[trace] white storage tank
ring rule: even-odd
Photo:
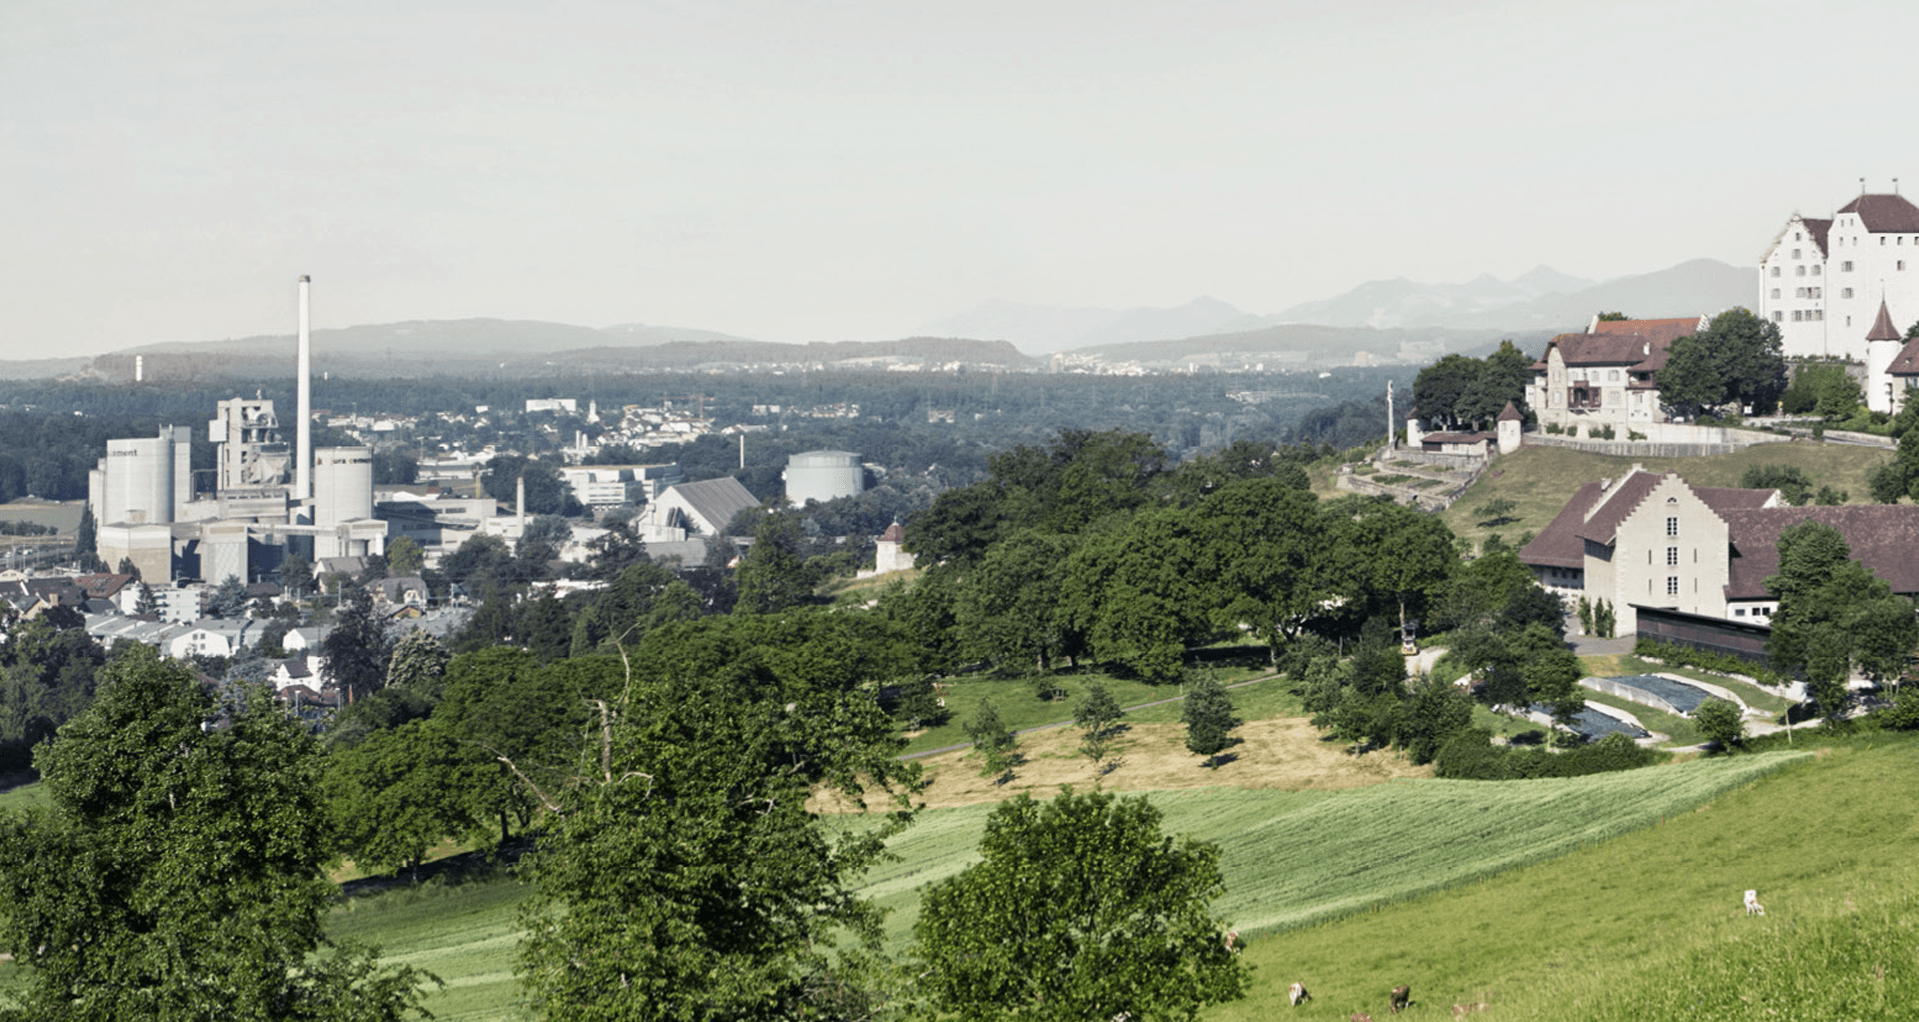
[[[373,473],[371,448],[362,447],[325,447],[314,450],[313,480],[314,490],[314,526],[326,526],[373,517]]]
[[[803,507],[808,500],[823,501],[860,494],[864,488],[864,470],[858,454],[840,451],[815,451],[791,455],[784,476],[787,500],[795,507]]]

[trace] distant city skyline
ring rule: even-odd
[[[22,0],[0,7],[0,80],[10,134],[0,169],[0,359],[36,358],[292,331],[295,278],[313,275],[315,327],[470,317],[682,326],[775,341],[886,340],[988,302],[1119,309],[1178,306],[1204,294],[1262,316],[1392,277],[1439,283],[1518,276],[1540,264],[1595,281],[1655,271],[1698,257],[1752,267],[1791,213],[1825,217],[1860,191],[1919,181],[1919,140],[1903,130],[1895,61],[1821,55],[1821,43],[1907,37],[1919,11],[1850,2],[1771,15],[1747,5],[1630,3],[1597,9],[1521,3],[1274,5],[982,1],[948,8],[878,3],[500,1],[288,5]]]

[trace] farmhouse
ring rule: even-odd
[[[1783,530],[1809,518],[1833,526],[1847,539],[1854,556],[1902,595],[1919,594],[1919,505],[1873,505],[1795,508],[1786,505],[1778,491],[1694,486],[1674,473],[1656,474],[1636,465],[1624,478],[1584,484],[1543,532],[1519,552],[1541,586],[1566,599],[1605,600],[1614,606],[1620,635],[1637,631],[1636,607],[1655,607],[1726,620],[1765,624],[1777,606],[1763,581],[1778,570],[1777,538]]]

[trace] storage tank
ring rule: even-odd
[[[99,512],[99,523],[134,524],[169,523],[173,520],[175,469],[172,440],[165,438],[108,439],[103,467],[104,507]]]
[[[787,498],[794,507],[803,507],[808,500],[825,501],[858,494],[864,490],[864,470],[857,454],[840,451],[815,451],[791,455],[784,476]]]
[[[373,474],[371,449],[364,447],[327,447],[314,450],[313,480],[314,490],[314,526],[326,526],[373,517]]]

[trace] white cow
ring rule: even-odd
[[[1756,890],[1746,890],[1744,898],[1744,906],[1747,915],[1765,915],[1765,910],[1762,904],[1758,901]]]
[[[1289,987],[1289,999],[1292,1006],[1297,1006],[1313,998],[1303,983],[1295,982]]]

